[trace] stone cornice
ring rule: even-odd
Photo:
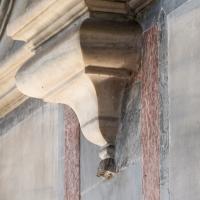
[[[15,21],[8,26],[7,30],[7,34],[15,40],[19,40],[27,42],[30,48],[35,48],[39,46],[48,39],[53,36],[72,23],[78,18],[82,15],[87,12],[88,9],[86,5],[84,0],[44,0],[34,6],[28,10],[25,14],[20,17]]]

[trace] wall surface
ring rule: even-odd
[[[200,50],[199,40],[200,32],[200,4],[199,0],[192,0],[187,2],[169,14],[168,18],[169,32],[169,85],[170,107],[170,184],[170,190],[171,200],[195,200],[200,199],[200,184],[199,180],[200,158],[200,111],[200,92],[199,88],[200,84],[200,58],[199,54]]]
[[[125,200],[142,199],[141,174],[141,168],[139,164],[131,165],[119,174],[110,180],[105,180],[101,178],[96,177],[97,170],[100,160],[98,157],[99,149],[97,146],[93,145],[87,141],[84,137],[81,137],[81,200],[120,200],[124,199]]]
[[[64,161],[64,151],[63,147],[64,129],[63,110],[61,105],[44,104],[39,101],[29,100],[29,101],[0,121],[1,132],[0,137],[0,200],[20,200],[24,199],[29,200],[64,200]]]

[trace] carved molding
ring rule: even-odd
[[[121,113],[121,102],[124,97],[124,91],[127,85],[130,80],[138,70],[140,66],[142,31],[139,25],[135,21],[123,20],[119,21],[109,17],[109,13],[113,13],[126,16],[129,12],[129,2],[125,1],[118,2],[105,0],[44,0],[32,7],[23,15],[8,25],[7,34],[15,40],[20,40],[25,42],[24,46],[14,54],[0,64],[0,113],[2,116],[25,100],[26,98],[31,97],[42,99],[47,102],[67,104],[75,111],[79,120],[82,132],[89,141],[100,146],[110,145],[114,147],[116,135],[119,129]],[[107,13],[106,17],[91,17],[89,11]],[[103,167],[107,163],[101,163]]]
[[[0,3],[0,41],[3,36],[5,31],[5,30],[8,21],[13,7],[14,1],[15,0],[1,0]]]
[[[86,3],[90,11],[106,12],[111,13],[123,14],[127,14],[128,12],[128,3],[127,5],[126,1],[114,1],[116,2],[105,0],[85,0]]]
[[[19,40],[27,42],[27,46],[30,48],[35,48],[41,45],[41,44],[73,22],[87,11],[87,8],[84,0],[43,0],[42,2],[37,4],[33,7],[31,9],[8,26],[7,30],[7,34],[15,40]]]
[[[12,110],[14,109],[26,100],[28,97],[24,95],[16,88],[16,84],[15,77],[16,73],[22,65],[32,57],[34,56],[35,52],[29,50],[25,47],[23,47],[4,60],[5,61],[0,62],[0,113],[0,117],[4,116]]]
[[[136,14],[146,7],[147,6],[152,2],[154,1],[152,0],[138,0],[140,1],[136,0],[130,0],[128,4],[131,10],[132,9],[133,10],[135,14]]]

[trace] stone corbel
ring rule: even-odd
[[[108,13],[128,15],[127,3],[122,1],[118,2],[102,0],[93,1],[89,0],[44,0],[31,10],[9,25],[7,33],[15,40],[21,40],[26,42],[26,47],[32,51],[36,52],[36,55],[32,58],[17,72],[16,79],[17,88],[24,94],[30,97],[42,99],[47,102],[66,104],[74,110],[79,120],[82,133],[91,142],[102,147],[100,155],[102,160],[97,175],[109,178],[115,173],[114,149],[116,136],[119,130],[122,106],[122,100],[124,97],[124,91],[131,78],[136,74],[140,66],[142,31],[140,27],[136,22],[125,19],[121,20],[110,18]],[[107,12],[106,17],[91,17],[88,10],[94,12]]]

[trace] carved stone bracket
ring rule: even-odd
[[[26,63],[22,62],[23,66],[16,74],[16,84],[19,91],[27,96],[42,99],[47,102],[67,104],[75,111],[79,120],[82,133],[91,142],[97,145],[114,149],[116,133],[118,134],[122,107],[121,103],[124,96],[124,91],[129,81],[138,70],[140,66],[142,31],[140,27],[136,22],[125,19],[121,20],[110,18],[108,13],[128,15],[127,1],[89,0],[43,0],[28,12],[9,25],[7,32],[13,39],[18,40],[25,41],[25,48],[27,51],[16,54],[19,58],[25,58]],[[104,158],[101,153],[102,162],[100,166],[107,166],[109,170],[108,162],[114,164],[114,156],[108,158],[106,153]],[[89,11],[107,13],[105,18],[90,16]],[[110,174],[100,168],[100,175],[110,177]],[[23,56],[26,52],[30,52],[31,57]],[[113,165],[111,172],[116,168]]]

